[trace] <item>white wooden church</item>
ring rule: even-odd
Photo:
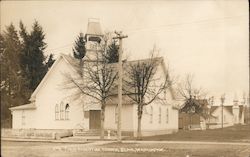
[[[63,73],[68,72],[70,73],[75,72],[71,63],[77,61],[71,56],[61,54],[57,59],[43,79],[30,97],[30,103],[28,104],[10,108],[12,115],[12,124],[13,129],[39,129],[72,130],[77,129],[88,130],[92,130],[100,129],[100,111],[101,109],[99,104],[93,105],[85,105],[92,102],[87,97],[79,98],[83,104],[76,101],[72,101],[69,97],[69,91],[63,89],[64,78]],[[154,102],[146,106],[145,110],[142,117],[142,136],[171,133],[178,130],[178,111],[175,107],[178,102],[175,98],[173,91],[168,89],[168,91],[164,92],[164,96],[168,103],[164,104],[162,103]],[[124,100],[122,107],[122,131],[125,132],[130,133],[135,136],[137,131],[137,105],[129,101]],[[87,55],[91,55],[93,46],[99,43],[92,39],[99,38],[101,41],[103,35],[99,21],[95,21],[89,20],[86,35],[86,43]],[[105,119],[104,126],[105,130],[115,131],[117,128],[117,100],[113,100],[107,105],[105,111]],[[160,64],[158,64],[157,71],[157,76],[163,76],[167,75],[165,64],[163,58],[159,59]]]

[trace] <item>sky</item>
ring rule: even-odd
[[[123,40],[124,57],[128,56],[130,60],[146,58],[155,45],[159,50],[159,56],[163,56],[172,76],[181,79],[187,74],[193,74],[194,78],[194,82],[197,87],[201,87],[207,91],[208,95],[214,96],[218,98],[224,93],[231,99],[235,97],[241,98],[243,92],[248,93],[249,89],[249,30],[248,32],[249,19],[248,0],[177,0],[155,1],[127,1],[123,0],[117,1],[33,1],[1,1],[0,11],[1,15],[1,32],[12,22],[17,28],[20,20],[27,26],[27,29],[31,29],[32,24],[36,19],[41,25],[46,35],[44,40],[48,45],[46,49],[46,54],[54,53],[56,57],[61,53],[68,54],[72,54],[72,48],[77,35],[81,32],[86,33],[88,18],[99,18],[103,31],[121,31],[129,37]]]

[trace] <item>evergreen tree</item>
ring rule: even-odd
[[[116,43],[116,41],[113,41],[108,47],[107,49],[106,58],[107,59],[109,63],[114,63],[118,62],[119,58],[119,47]]]
[[[85,41],[83,33],[80,33],[75,42],[75,44],[73,50],[73,56],[77,59],[81,60],[86,54]]]
[[[26,94],[26,85],[25,78],[22,77],[21,69],[20,64],[20,54],[21,44],[16,30],[13,24],[10,24],[3,33],[0,37],[1,65],[1,121],[2,126],[6,126],[6,120],[10,122],[11,114],[9,108],[15,106],[26,103],[28,99],[28,97]],[[7,124],[11,124],[12,123],[7,123]]]
[[[45,49],[47,45],[44,41],[45,37],[45,35],[42,28],[36,20],[32,26],[32,30],[29,34],[21,21],[20,23],[20,27],[21,31],[20,30],[20,35],[22,39],[22,47],[21,60],[22,70],[27,78],[29,82],[29,89],[34,90],[40,82],[46,73],[47,71],[45,60],[46,58],[44,54],[44,49]]]
[[[55,61],[54,59],[54,55],[52,54],[50,54],[48,59],[46,63],[47,69],[48,69],[52,66]]]

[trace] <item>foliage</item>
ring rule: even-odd
[[[46,73],[48,69],[54,62],[53,55],[49,56],[48,62],[45,62],[45,57],[42,51],[45,49],[46,45],[43,40],[44,40],[45,36],[40,25],[35,21],[33,25],[32,30],[30,33],[27,32],[25,27],[21,21],[20,24],[20,30],[19,35],[13,24],[6,27],[6,31],[3,31],[0,36],[0,50],[1,72],[1,124],[5,125],[6,123],[10,128],[11,120],[11,114],[9,108],[27,103],[31,93],[36,87]]]
[[[21,44],[19,40],[18,34],[13,24],[10,24],[10,25],[6,27],[6,31],[3,32],[0,37],[1,44],[0,48],[1,54],[0,61],[1,59],[1,118],[1,122],[6,121],[10,121],[11,117],[11,114],[9,108],[15,106],[25,103],[28,101],[28,90],[26,87],[27,83],[25,79],[26,78],[22,76],[22,73],[20,65],[20,54]]]
[[[119,59],[119,44],[118,46],[115,40],[113,40],[111,44],[108,46],[106,55],[106,59],[107,59],[109,63],[117,63]]]
[[[54,59],[54,55],[52,54],[50,54],[48,59],[46,63],[46,66],[48,70],[51,66],[52,66],[55,61]]]
[[[207,118],[209,114],[208,103],[206,99],[197,99],[191,98],[187,100],[186,100],[183,106],[180,110],[180,112],[182,112],[187,113],[191,115],[194,114],[198,114],[204,117],[205,118]]]
[[[81,60],[86,54],[86,52],[85,43],[86,45],[83,33],[80,33],[75,42],[75,44],[73,50],[73,55],[76,59],[80,59]]]
[[[46,57],[44,54],[44,51],[47,45],[44,41],[45,37],[45,35],[42,28],[37,21],[35,21],[32,26],[32,30],[29,34],[21,21],[20,23],[20,35],[22,39],[21,63],[21,67],[24,74],[27,78],[29,85],[28,84],[29,89],[34,90],[40,82],[46,73],[47,71],[46,65],[45,61]]]

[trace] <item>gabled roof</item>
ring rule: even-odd
[[[32,102],[33,101],[35,101],[35,98],[38,92],[39,90],[40,92],[40,90],[44,84],[45,82],[54,70],[56,66],[63,57],[63,55],[60,55],[58,59],[56,60],[48,71],[45,75],[42,80],[39,84],[35,90],[32,94],[29,100]]]
[[[59,62],[62,58],[63,59],[69,64],[72,69],[72,70],[76,70],[75,67],[75,65],[79,64],[79,60],[74,58],[75,57],[69,56],[71,55],[60,54],[59,58],[58,58],[46,74],[38,86],[32,94],[30,100],[30,101],[34,101],[37,94],[45,83],[48,78],[53,72],[56,66]],[[169,74],[168,73],[166,66],[165,66],[163,57],[157,57],[152,59],[161,65],[162,65],[163,69],[165,75]],[[124,61],[125,67],[127,63],[127,65],[134,64],[138,62],[145,62],[145,63],[150,61],[150,59],[142,59],[142,60]],[[174,91],[172,87],[170,87],[170,93],[174,100],[175,98],[175,96]],[[118,64],[116,63],[112,63],[111,62],[112,66],[116,66]],[[93,61],[85,59],[85,61],[89,62],[93,62]]]
[[[25,110],[23,109],[28,110],[36,109],[36,107],[34,103],[29,103],[31,104],[27,104],[19,106],[9,108],[11,111],[16,110]]]

